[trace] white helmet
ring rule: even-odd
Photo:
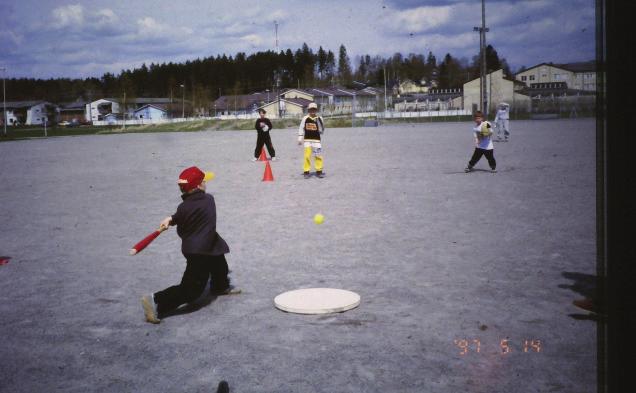
[[[318,107],[316,103],[313,102],[308,105],[308,109],[318,109]]]

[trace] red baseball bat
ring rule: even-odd
[[[129,251],[130,255],[135,255],[140,252],[144,249],[166,229],[164,229],[160,228],[149,235],[147,236],[139,242]]]

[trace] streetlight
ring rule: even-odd
[[[6,107],[6,101],[5,82],[5,78],[6,68],[2,67],[0,70],[3,71],[3,121],[4,135],[6,138],[7,134],[6,123],[7,122]]]
[[[185,108],[184,104],[185,100],[185,84],[186,83],[182,84],[179,86],[183,89],[182,104],[182,118],[186,119],[185,118]]]
[[[490,29],[485,26],[485,0],[482,0],[482,27],[474,27],[473,31],[480,33],[480,55],[481,59],[480,76],[480,110],[486,113],[483,115],[487,116],[488,112],[484,107],[484,102],[488,100],[485,99],[486,91],[486,58],[485,54],[486,40],[485,33]]]
[[[356,126],[355,125],[355,100],[356,96],[355,92],[353,92],[352,101],[352,105],[351,109],[352,113],[352,127]]]
[[[386,72],[386,68],[387,67],[383,66],[383,70],[384,88],[384,109],[385,115],[386,117],[387,107],[387,83]]]
[[[123,97],[122,117],[123,119],[123,130],[127,129],[126,128],[126,93],[124,90]]]

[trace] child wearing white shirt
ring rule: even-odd
[[[473,129],[475,140],[475,150],[464,172],[470,172],[483,155],[485,155],[491,169],[491,172],[496,172],[496,161],[494,157],[494,147],[492,141],[492,137],[493,133],[491,124],[487,121],[483,120],[483,115],[481,111],[477,111],[474,115],[474,120],[476,125]]]

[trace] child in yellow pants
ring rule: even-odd
[[[308,106],[308,110],[309,114],[302,118],[299,128],[298,135],[298,145],[304,144],[304,153],[303,174],[305,178],[310,178],[311,160],[312,153],[314,156],[314,163],[317,177],[324,178],[323,167],[323,160],[322,153],[321,136],[324,132],[324,123],[322,118],[317,115],[317,104],[312,102]]]

